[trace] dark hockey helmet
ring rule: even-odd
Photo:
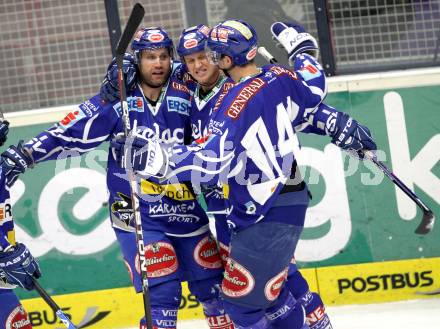
[[[257,51],[257,43],[258,41],[255,29],[249,24],[240,20],[228,20],[218,24],[211,30],[208,42],[208,46],[213,53],[214,57],[217,57],[223,54],[231,57],[234,65],[243,65],[249,62],[255,58]]]
[[[150,27],[146,28],[142,28],[137,31],[132,42],[131,47],[134,53],[137,64],[140,60],[140,54],[142,50],[151,49],[159,49],[164,48],[168,49],[171,57],[173,58],[174,52],[174,48],[172,40],[169,36],[167,32],[163,29],[159,27]]]
[[[179,43],[177,49],[177,53],[183,61],[183,57],[197,52],[204,51],[207,46],[207,42],[210,30],[210,28],[203,24],[199,24],[201,25],[194,26],[183,30],[181,34],[179,39]]]

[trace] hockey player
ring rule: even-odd
[[[302,328],[306,327],[302,305],[296,303],[290,292],[283,284],[287,275],[288,267],[304,223],[304,219],[309,200],[306,185],[297,177],[295,156],[298,156],[299,146],[294,128],[299,128],[306,132],[330,136],[335,144],[344,149],[360,154],[364,150],[375,150],[376,146],[368,129],[347,115],[321,103],[321,97],[292,71],[276,65],[271,65],[260,69],[253,62],[257,48],[257,39],[255,31],[249,24],[238,20],[229,20],[219,24],[212,29],[208,43],[214,60],[237,83],[214,108],[209,124],[209,134],[196,144],[188,146],[176,146],[166,151],[157,139],[136,138],[135,143],[126,143],[126,152],[132,152],[130,162],[124,160],[124,166],[133,166],[139,175],[147,177],[152,175],[164,179],[192,180],[209,184],[219,181],[223,183],[225,199],[228,210],[227,220],[232,232],[230,252],[225,271],[222,287],[225,309],[238,328]],[[121,140],[117,140],[113,142],[117,150]]]
[[[191,106],[191,122],[194,141],[207,134],[209,119],[217,100],[233,86],[233,80],[224,76],[219,68],[208,60],[206,51],[209,32],[209,28],[203,24],[184,30],[180,36],[177,51],[182,61],[186,66],[190,75],[198,82],[195,88]],[[315,39],[305,31],[301,25],[295,22],[282,23],[277,22],[272,25],[272,31],[279,42],[286,46],[290,63],[306,82],[316,90],[320,89],[324,98],[326,91],[325,76],[320,65],[316,62],[318,47]],[[305,308],[307,321],[311,329],[331,329],[331,324],[320,297],[316,292],[311,292],[307,283],[297,268],[296,263],[292,262],[289,268],[287,284],[294,298],[301,301]],[[225,207],[222,188],[218,184],[206,186],[202,184],[201,188],[208,207],[207,212],[215,217],[216,235],[221,257],[225,265],[229,250],[230,235],[227,225],[225,215]],[[296,38],[299,34],[303,38]]]
[[[318,46],[316,40],[309,34],[305,30],[298,22],[293,21],[291,22],[276,22],[271,25],[271,32],[276,43],[287,52],[289,63],[294,69],[294,70],[307,84],[311,88],[317,93],[323,92],[323,99],[327,92],[327,87],[325,79],[325,75],[320,65],[316,60],[318,57]],[[311,291],[307,282],[297,268],[294,258],[290,265],[286,285],[294,298],[304,306],[306,313],[306,321],[311,329],[333,329],[329,318],[325,310],[324,304],[319,294]],[[296,131],[302,131],[297,126]]]
[[[211,63],[207,56],[207,42],[210,30],[208,26],[203,24],[183,30],[179,38],[179,43],[177,48],[177,52],[186,68],[189,74],[194,80],[189,80],[188,85],[193,92],[193,96],[191,100],[191,113],[190,117],[192,129],[192,139],[196,140],[206,135],[208,131],[208,125],[212,110],[220,97],[223,97],[234,84],[233,80],[225,76],[218,66]],[[226,246],[229,244],[229,232],[225,218],[225,207],[221,188],[217,184],[211,185],[193,186],[202,193],[207,205],[207,212],[215,217],[215,222],[220,253],[224,263],[227,252]]]
[[[222,266],[215,243],[210,234],[206,215],[195,199],[195,195],[187,184],[160,184],[143,179],[140,184],[141,210],[144,242],[148,263],[147,268],[154,326],[161,329],[175,329],[181,297],[181,281],[187,280],[191,292],[200,300],[214,304],[218,294],[217,283],[221,282]],[[127,93],[132,130],[142,130],[145,137],[157,136],[162,142],[182,144],[191,138],[189,119],[190,93],[181,80],[179,71],[173,67],[173,44],[167,33],[162,28],[142,28],[136,34],[132,44],[139,73],[137,82]],[[18,159],[10,165],[16,172],[22,172],[38,163],[68,155],[85,153],[123,132],[119,99],[109,102],[96,95],[83,103],[61,121],[26,143],[13,148]],[[109,151],[107,174],[107,183],[110,194],[109,198],[110,218],[137,293],[142,290],[132,218],[132,212],[129,187],[124,170],[117,165],[113,156]],[[128,83],[134,78],[134,71],[126,71]],[[141,328],[145,327],[145,319],[141,319]],[[216,323],[216,318],[208,320]],[[227,322],[223,328],[229,329]]]
[[[0,160],[0,328],[13,328],[32,329],[30,319],[13,290],[18,286],[31,291],[34,287],[31,276],[38,278],[41,274],[38,264],[24,244],[16,242],[15,238],[14,225],[12,213],[12,206],[10,200],[9,186],[14,182],[6,179],[9,166],[5,164],[5,161],[9,161],[9,157],[14,159],[15,155],[13,152],[8,152],[7,156]],[[0,121],[0,146],[5,142],[8,131],[8,121]]]
[[[191,105],[191,122],[194,140],[200,138],[207,133],[209,119],[213,109],[219,97],[223,97],[226,92],[233,86],[233,81],[223,75],[217,65],[210,63],[206,55],[206,45],[208,37],[209,28],[202,24],[184,30],[180,36],[177,51],[182,61],[186,66],[189,73],[198,83],[194,84],[191,79],[185,79],[193,94]],[[288,47],[289,61],[306,83],[324,98],[326,92],[325,76],[320,65],[316,61],[318,47],[314,38],[306,32],[302,26],[295,22],[284,23],[275,22],[272,29],[283,36],[277,39]],[[307,283],[297,269],[295,262],[289,266],[288,285],[294,297],[304,304],[308,321],[312,328],[331,328],[329,319],[319,295],[310,291]],[[225,207],[221,188],[217,185],[208,185],[202,184],[201,188],[208,206],[208,212],[214,216],[220,253],[225,264],[227,258],[230,236],[225,217]],[[117,81],[112,81],[113,88],[104,86],[104,91],[112,93],[108,97],[117,97]]]

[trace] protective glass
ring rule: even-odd
[[[218,65],[221,58],[221,54],[213,50],[208,47],[207,46],[206,53],[207,57],[210,63],[214,65]]]

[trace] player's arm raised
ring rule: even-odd
[[[303,26],[297,22],[276,22],[272,24],[271,29],[272,37],[278,47],[284,49],[287,53],[288,60],[290,65],[293,69],[309,87],[313,93],[320,96],[322,101],[327,93],[327,84],[324,70],[318,61],[319,50],[317,42],[315,38],[305,30]]]
[[[320,103],[315,109],[306,111],[305,110],[303,123],[296,125],[296,130],[304,132],[330,136],[334,144],[363,158],[363,151],[371,150],[376,151],[377,147],[369,129],[345,113],[323,103]],[[316,59],[318,56],[318,46],[316,41],[298,22],[276,22],[270,27],[273,37],[281,47],[285,49],[288,54],[289,62],[304,81],[307,87],[314,95],[322,94],[321,100],[323,100],[327,92],[327,88],[325,76],[321,66]]]

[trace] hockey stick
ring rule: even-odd
[[[364,156],[376,165],[392,182],[396,185],[422,210],[423,214],[422,220],[416,229],[414,233],[425,235],[431,232],[434,226],[435,221],[435,217],[431,209],[409,188],[391,171],[387,168],[385,164],[378,160],[374,153],[370,151],[366,151],[368,152],[364,152]]]
[[[72,323],[67,315],[63,313],[61,309],[56,303],[41,286],[36,278],[31,275],[30,276],[31,278],[35,287],[35,288],[44,301],[48,304],[55,313],[62,323],[69,329],[77,329],[77,327]]]
[[[431,209],[413,192],[391,171],[385,166],[385,164],[378,160],[373,152],[363,152],[364,156],[377,166],[392,182],[396,185],[422,210],[423,214],[422,220],[414,232],[417,234],[425,235],[431,232],[433,228],[435,220],[435,217]],[[268,62],[273,63],[277,63],[277,60],[263,47],[258,47],[258,53],[265,58]]]
[[[269,62],[269,63],[274,64],[278,62],[275,57],[270,54],[265,47],[258,47],[257,51],[263,58]]]
[[[124,126],[124,133],[127,138],[131,129],[125,84],[123,70],[123,59],[127,48],[136,31],[144,16],[145,11],[142,5],[136,3],[133,8],[123,33],[118,43],[116,50],[116,59],[118,70],[118,82],[120,93],[120,99],[122,111],[122,115]],[[137,193],[137,181],[132,168],[127,168],[127,175],[129,180],[133,211],[135,222],[135,230],[142,281],[143,297],[144,310],[146,321],[147,329],[153,329],[152,321],[150,295],[149,292],[147,272],[147,265],[145,255],[145,250],[141,220],[139,200]]]

